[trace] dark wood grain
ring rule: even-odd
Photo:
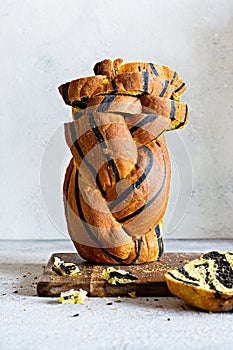
[[[43,274],[40,279],[37,286],[37,291],[39,296],[52,297],[59,296],[61,292],[74,288],[75,289],[79,289],[81,288],[88,291],[89,296],[103,297],[104,296],[127,296],[129,292],[135,291],[137,296],[171,296],[171,295],[167,287],[164,275],[167,270],[177,268],[183,265],[189,261],[200,257],[201,253],[180,253],[164,253],[160,260],[156,262],[141,265],[119,266],[119,264],[116,268],[121,268],[134,274],[139,279],[128,284],[116,286],[109,285],[103,278],[102,275],[103,270],[108,267],[104,265],[90,264],[80,258],[78,254],[74,253],[56,253],[52,254],[45,269]],[[80,268],[80,274],[76,276],[59,276],[51,269],[54,261],[55,256],[66,262],[73,262]]]

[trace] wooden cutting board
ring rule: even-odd
[[[131,283],[117,286],[113,286],[109,284],[103,279],[102,274],[103,270],[109,266],[104,265],[87,263],[75,253],[56,253],[52,254],[38,283],[37,290],[39,296],[52,297],[59,296],[61,292],[63,292],[73,288],[77,290],[81,288],[87,291],[89,296],[96,297],[110,296],[114,297],[121,296],[127,296],[129,292],[136,292],[136,296],[172,296],[167,287],[164,275],[167,270],[180,267],[189,261],[200,257],[201,253],[176,253],[164,253],[160,260],[156,262],[141,265],[115,266],[116,269],[121,268],[134,274],[139,279]],[[59,276],[51,269],[54,261],[54,256],[58,257],[65,262],[71,262],[76,264],[80,270],[80,274],[76,276]]]

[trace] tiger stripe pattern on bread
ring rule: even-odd
[[[191,261],[178,269],[168,271],[165,276],[169,290],[178,297],[184,300],[189,304],[204,310],[215,312],[228,311],[233,310],[233,253],[216,251],[212,251],[204,254],[198,259]]]
[[[68,230],[76,249],[83,258],[89,261],[108,264],[139,264],[157,260],[163,253],[163,219],[168,201],[171,173],[169,156],[164,135],[165,131],[184,126],[187,122],[188,107],[179,101],[183,87],[176,91],[183,82],[174,71],[166,67],[150,63],[130,63],[124,64],[122,59],[99,61],[94,68],[95,76],[77,79],[61,85],[59,91],[65,103],[72,107],[72,121],[65,124],[65,138],[73,156],[66,171],[63,190],[65,210]]]

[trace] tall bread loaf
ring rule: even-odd
[[[64,202],[68,231],[77,250],[82,257],[89,261],[108,264],[139,264],[157,260],[163,252],[163,220],[169,196],[171,171],[169,156],[164,135],[165,131],[185,126],[188,119],[188,107],[180,102],[180,97],[186,86],[176,72],[167,67],[149,63],[131,63],[123,64],[123,59],[107,60],[96,63],[94,70],[95,76],[77,79],[61,85],[58,89],[66,104],[72,107],[73,121],[65,124],[65,138],[73,156],[65,174],[64,187]]]

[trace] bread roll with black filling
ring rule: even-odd
[[[164,134],[168,130],[183,127],[187,122],[187,106],[178,101],[186,86],[173,70],[156,64],[135,62],[124,64],[122,59],[111,60],[107,59],[96,64],[94,68],[95,76],[77,79],[60,86],[59,90],[66,104],[72,107],[73,121],[65,124],[65,136],[67,144],[71,151],[72,158],[65,174],[64,187],[64,198],[65,212],[69,234],[79,254],[88,261],[107,264],[139,264],[157,260],[163,252],[163,221],[169,196],[171,173],[169,156]]]

